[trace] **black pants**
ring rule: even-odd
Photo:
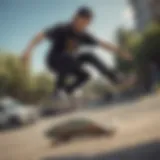
[[[117,83],[118,81],[118,77],[117,79],[116,74],[109,70],[97,57],[92,54],[88,53],[84,53],[75,58],[67,54],[60,56],[56,57],[56,58],[49,61],[49,67],[56,72],[57,75],[56,90],[63,89],[68,93],[70,94],[71,93],[77,88],[84,84],[89,78],[90,77],[88,73],[84,68],[83,70],[83,64],[87,63],[92,65],[105,76],[110,79],[113,83]],[[71,75],[75,77],[75,79],[71,84],[66,82],[67,77]]]

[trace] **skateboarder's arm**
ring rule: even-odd
[[[23,59],[24,63],[26,63],[30,57],[32,53],[32,52],[41,41],[45,39],[45,34],[42,32],[39,33],[30,41],[28,45],[24,51],[22,57],[22,61]]]
[[[30,57],[32,53],[32,52],[39,43],[45,39],[52,40],[60,33],[61,33],[61,28],[63,28],[59,25],[55,25],[57,26],[54,26],[43,31],[39,33],[32,39],[27,47],[24,52],[22,58],[22,60],[26,63]]]
[[[99,43],[101,47],[102,47],[107,50],[111,51],[115,53],[119,53],[119,55],[123,58],[127,60],[132,60],[132,55],[128,52],[119,48],[120,47],[117,47],[114,45],[108,42],[106,42],[100,41]]]

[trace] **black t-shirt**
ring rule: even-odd
[[[67,24],[63,25],[62,24],[58,25],[46,30],[45,32],[45,36],[50,40],[51,44],[51,48],[49,52],[49,57],[52,58],[53,58],[62,54],[64,54],[76,52],[79,47],[85,45],[97,45],[98,43],[98,42],[94,37],[87,33],[83,32],[84,33],[75,32],[71,25]]]

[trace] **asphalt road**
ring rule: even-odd
[[[2,132],[0,132],[0,160],[38,160],[48,158],[58,159],[58,158],[71,156],[76,155],[88,155],[104,153],[108,154],[111,152],[124,148],[128,148],[149,142],[156,142],[160,143],[160,96],[156,96],[154,97],[149,97],[139,101],[140,102],[128,103],[121,107],[119,106],[115,106],[112,108],[107,109],[103,108],[99,109],[84,111],[80,111],[75,113],[69,114],[63,116],[42,120],[31,126],[26,127],[14,130],[10,130]],[[50,143],[44,136],[44,131],[50,127],[58,122],[67,120],[74,117],[88,117],[92,119],[98,123],[103,126],[107,126],[111,124],[118,130],[115,136],[111,138],[104,137],[83,139],[79,140],[74,140],[66,144],[53,148],[50,147]]]

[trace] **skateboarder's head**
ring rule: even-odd
[[[87,7],[82,7],[78,9],[74,17],[73,24],[75,28],[76,29],[80,31],[82,31],[86,29],[90,23],[93,17],[93,13],[91,9]]]

